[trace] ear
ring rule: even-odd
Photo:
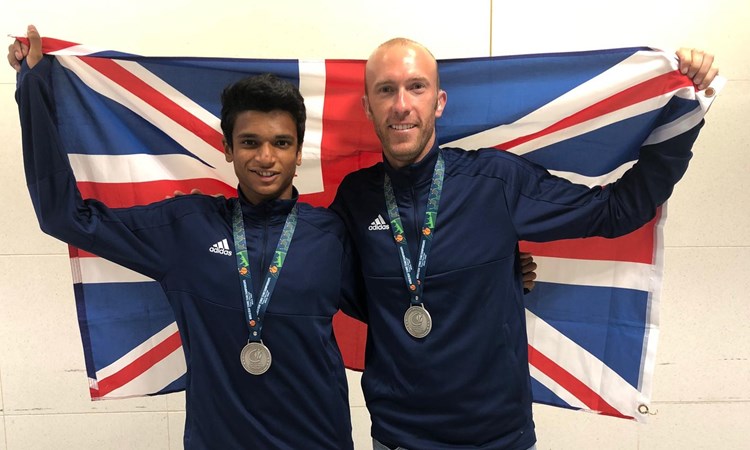
[[[367,118],[372,121],[373,119],[367,95],[363,95],[361,99],[361,102]]]
[[[296,159],[296,164],[297,166],[301,166],[302,160],[302,145],[299,145],[297,150]]]
[[[442,116],[442,113],[447,103],[447,92],[441,89],[438,93],[438,97],[437,100],[435,117],[438,118]]]
[[[226,139],[222,139],[222,142],[224,149],[225,158],[226,162],[233,162],[233,156],[232,147],[227,143]]]

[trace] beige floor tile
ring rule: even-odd
[[[655,370],[653,400],[658,401],[685,401],[689,402],[750,400],[750,302],[747,297],[750,290],[750,278],[744,275],[750,272],[750,247],[736,248],[667,248],[665,256],[665,271],[660,310],[661,333],[657,353],[657,365]]]
[[[0,414],[3,414],[5,409],[4,406],[3,397],[2,392],[3,394],[2,383],[2,372],[3,372],[1,360],[2,362],[4,359],[2,351],[2,347],[0,345]]]
[[[8,450],[72,449],[79,450],[99,450],[103,449],[114,450],[168,450],[168,426],[166,413],[141,413],[71,414],[17,415],[6,416],[6,430]]]
[[[168,412],[169,432],[169,450],[183,450],[183,440],[185,421],[185,412]]]
[[[572,410],[534,404],[534,418],[536,427],[537,443],[537,450],[567,450],[590,449],[625,450],[637,450],[637,436],[639,424],[631,421]]]
[[[6,442],[5,429],[5,417],[4,413],[0,413],[0,450],[7,450]]]
[[[715,403],[676,403],[654,404],[657,413],[648,425],[640,428],[638,450],[667,450],[682,449],[699,450],[738,449],[747,448],[750,429],[748,422],[750,415],[750,402],[719,402]]]
[[[369,413],[365,407],[351,407],[353,440],[354,442],[355,450],[372,450],[372,439],[370,433],[370,429],[371,425]]]
[[[365,402],[363,394],[361,387],[361,372],[351,370],[347,369],[346,371],[349,393],[349,401],[351,407],[365,407]]]
[[[167,404],[167,410],[171,412],[184,412],[185,408],[185,396],[184,392],[178,392],[176,393],[168,394],[164,396],[166,400]]]

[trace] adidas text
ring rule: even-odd
[[[212,245],[209,249],[210,252],[222,255],[232,256],[233,252],[229,248],[228,244],[227,239],[223,239],[223,240],[216,243]]]
[[[386,230],[390,228],[383,218],[382,215],[378,215],[378,217],[369,225],[368,230],[373,231]]]

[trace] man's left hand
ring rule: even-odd
[[[718,68],[713,66],[714,56],[701,50],[684,48],[680,48],[676,53],[679,61],[679,69],[681,73],[688,76],[697,87],[698,90],[706,89],[711,83],[718,73]]]

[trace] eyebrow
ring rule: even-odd
[[[411,77],[406,79],[406,83],[409,83],[417,81],[422,82],[428,85],[431,85],[429,77],[425,76],[417,76]],[[395,82],[391,79],[387,79],[385,80],[378,81],[373,84],[374,89],[375,88],[385,85],[394,84]]]
[[[257,133],[240,133],[235,137],[239,139],[244,138],[263,138],[265,137]],[[276,134],[271,137],[274,139],[286,139],[293,140],[295,139],[294,135],[288,134]]]

